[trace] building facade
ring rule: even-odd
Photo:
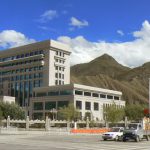
[[[22,107],[26,107],[27,109],[30,103],[30,97],[32,97],[34,93],[33,92],[33,88],[38,87],[46,86],[59,85],[69,84],[70,82],[70,63],[69,61],[70,49],[68,46],[52,40],[48,40],[40,42],[39,42],[27,45],[9,49],[0,51],[0,95],[11,96],[16,97],[16,102]]]
[[[45,41],[39,42],[5,50],[0,51],[0,96],[10,96],[15,97],[17,103],[26,110],[26,115],[30,115],[30,117],[35,119],[40,118],[44,118],[48,114],[54,113],[55,109],[55,118],[57,117],[56,113],[60,107],[67,106],[71,101],[75,107],[79,109],[82,120],[88,113],[92,119],[97,120],[95,119],[103,120],[103,115],[104,113],[103,108],[108,106],[114,103],[119,107],[125,106],[125,102],[121,100],[122,93],[118,91],[115,91],[77,84],[70,84],[70,60],[69,60],[71,52],[70,47],[64,44],[51,40],[47,40]]]
[[[46,115],[51,115],[51,119],[52,117],[52,113],[55,113],[55,119],[57,119],[57,114],[56,114],[60,107],[67,106],[70,102],[74,104],[75,107],[79,110],[81,119],[82,118],[83,120],[85,116],[89,116],[92,120],[103,120],[104,118],[104,113],[103,108],[108,107],[114,103],[116,106],[121,108],[125,106],[125,101],[121,100],[122,93],[118,91],[116,91],[105,89],[88,86],[76,84],[69,84],[65,85],[47,87],[37,88],[34,89],[35,95],[35,97],[32,97],[30,106],[31,112],[32,112],[30,117],[35,119],[40,118],[45,118]],[[55,112],[52,111],[55,110]]]

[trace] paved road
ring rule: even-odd
[[[60,135],[49,135],[37,134],[35,135],[0,135],[0,150],[121,150],[149,150],[150,148],[150,142],[144,141],[138,143],[134,142],[128,142],[122,143],[124,142],[106,141],[102,141],[100,136],[98,135],[66,135],[68,134]]]

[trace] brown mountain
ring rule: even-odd
[[[88,63],[83,64],[79,64],[71,67],[71,81],[74,83],[89,85],[97,87],[106,88],[114,90],[118,90],[123,92],[123,99],[129,103],[148,103],[148,79],[150,76],[150,62],[143,65],[139,67],[131,69],[120,64],[112,57],[106,54],[102,55],[104,56],[99,57]]]

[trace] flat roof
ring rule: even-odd
[[[107,93],[111,94],[122,95],[122,92],[120,91],[111,90],[102,88],[94,87],[85,85],[77,84],[68,84],[64,85],[58,85],[52,86],[42,87],[34,88],[33,90],[37,92],[44,92],[50,90],[59,90],[63,89],[61,90],[73,89],[77,89],[87,91],[96,92]]]
[[[45,41],[36,42],[25,45],[20,46],[7,49],[3,50],[0,50],[0,57],[5,57],[5,56],[7,57],[9,55],[14,55],[14,52],[16,55],[16,53],[18,54],[28,50],[35,50],[40,49],[38,50],[47,49],[53,48],[58,49],[71,53],[71,48],[67,45],[63,43],[57,41],[51,40],[43,40]]]

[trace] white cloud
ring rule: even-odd
[[[86,26],[90,25],[89,24],[86,20],[83,20],[81,21],[74,17],[71,17],[70,22],[71,20],[70,25],[72,26],[80,28]]]
[[[150,24],[148,21],[144,21],[142,25],[142,28],[138,31],[133,32],[132,34],[135,39],[131,41],[124,42],[120,42],[110,43],[105,41],[91,42],[86,39],[82,36],[78,36],[74,38],[71,38],[67,36],[59,36],[57,40],[70,45],[72,47],[71,64],[84,63],[90,61],[95,58],[105,53],[109,54],[110,55],[115,58],[118,62],[124,65],[131,67],[135,67],[141,65],[146,62],[150,61]]]
[[[30,43],[36,42],[35,41],[34,39],[30,39],[28,38],[23,34],[14,30],[5,30],[1,32],[0,33],[0,47],[5,48],[14,47],[27,44]]]
[[[117,30],[117,33],[122,36],[124,36],[124,32],[121,30]]]
[[[57,17],[58,15],[58,14],[56,10],[48,10],[44,12],[40,17],[39,22],[44,23],[49,21]]]

